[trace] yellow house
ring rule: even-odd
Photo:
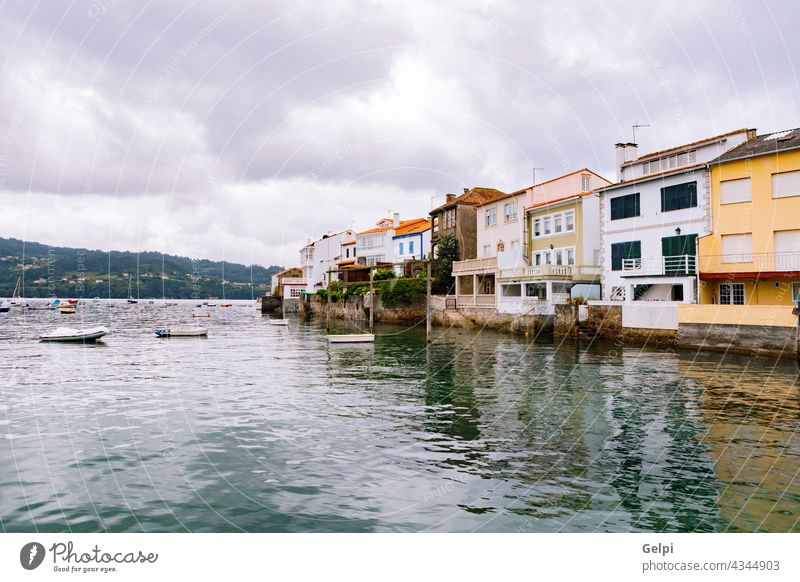
[[[699,240],[700,268],[700,303],[712,304],[751,305],[790,305],[800,300],[800,128],[756,137],[730,150],[710,163],[712,234]]]

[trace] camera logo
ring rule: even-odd
[[[23,568],[27,570],[33,570],[40,566],[45,557],[45,549],[43,545],[37,542],[30,542],[23,546],[20,552],[20,562]]]

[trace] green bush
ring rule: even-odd
[[[365,284],[360,284],[350,287],[346,287],[346,296],[362,296],[367,294],[369,290],[369,286]]]
[[[399,306],[408,305],[426,296],[426,286],[424,280],[414,279],[404,279],[406,278],[389,281],[383,281],[377,287],[383,306],[390,309]]]
[[[373,279],[375,281],[381,281],[395,279],[396,275],[395,271],[391,269],[379,269],[374,272]]]

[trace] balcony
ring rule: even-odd
[[[594,265],[538,265],[513,269],[502,270],[500,273],[500,279],[527,279],[531,280],[542,279],[583,280],[593,280],[598,279],[601,275],[601,267]]]
[[[456,296],[458,308],[468,307],[481,308],[494,308],[496,304],[496,299],[494,294],[460,294]]]
[[[452,272],[454,276],[456,275],[474,273],[484,273],[488,271],[495,271],[497,268],[497,257],[489,257],[491,258],[473,259],[452,262]]]
[[[759,253],[712,255],[700,257],[700,274],[712,273],[723,274],[740,274],[750,273],[754,274],[800,272],[800,252],[780,252],[778,253]]]
[[[669,275],[676,276],[695,275],[697,267],[697,257],[693,255],[681,255],[677,256],[669,256],[654,258],[635,258],[622,260],[622,277],[648,276],[656,276]]]

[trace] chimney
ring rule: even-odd
[[[624,179],[622,165],[635,159],[638,157],[637,148],[637,144],[629,142],[627,143],[615,143],[617,168],[617,181],[621,181]]]
[[[463,193],[466,194],[471,190],[468,188],[463,188]]]
[[[455,199],[456,195],[451,193],[447,193],[449,194],[446,194],[446,203],[448,203]]]
[[[392,216],[393,220],[392,225],[394,229],[395,229],[399,228],[400,224],[400,215],[398,212],[394,212]]]

